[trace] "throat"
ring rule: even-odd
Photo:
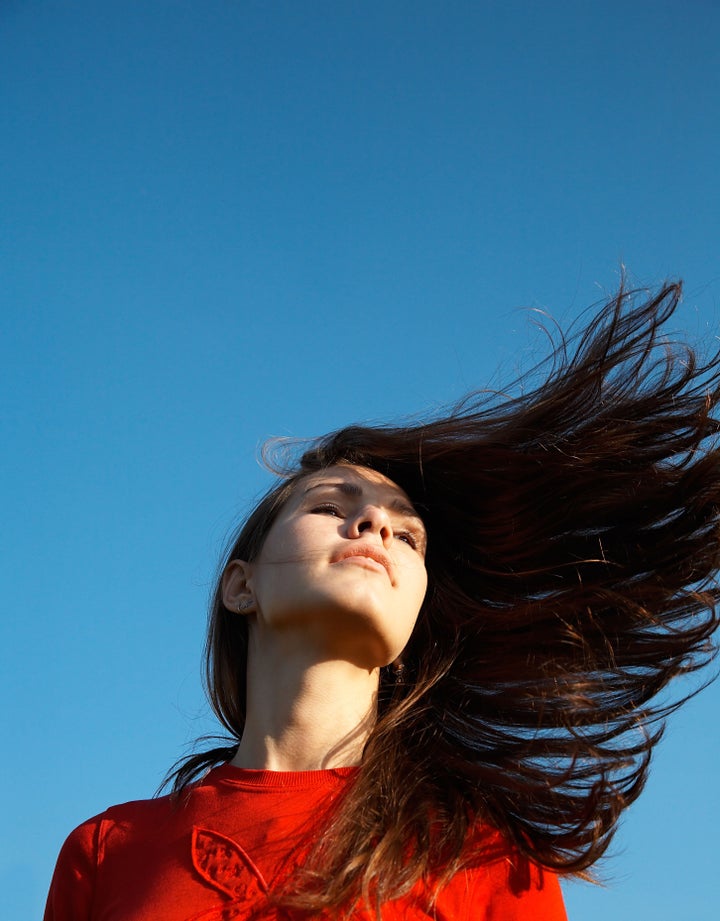
[[[252,654],[248,660],[247,713],[245,728],[233,764],[237,767],[278,771],[309,771],[354,766],[360,763],[366,741],[376,723],[379,670],[366,671],[343,661],[327,661],[295,669],[286,659],[279,669],[269,668],[267,663],[253,662]]]

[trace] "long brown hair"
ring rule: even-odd
[[[407,892],[420,878],[446,880],[463,864],[471,831],[480,821],[495,827],[524,857],[564,872],[582,872],[606,850],[621,813],[641,792],[664,718],[683,701],[659,694],[674,677],[700,668],[711,659],[720,554],[720,455],[714,411],[720,398],[720,353],[701,359],[689,346],[666,341],[660,333],[678,305],[680,285],[668,284],[652,297],[622,290],[578,333],[562,338],[548,362],[517,382],[511,396],[475,392],[443,417],[406,427],[346,427],[311,444],[293,471],[257,506],[223,560],[252,559],[299,477],[340,461],[375,468],[402,486],[422,514],[429,534],[427,596],[404,656],[403,681],[382,674],[378,722],[368,741],[358,777],[288,894],[285,903],[314,911],[351,905],[360,895],[378,904]],[[233,756],[245,720],[246,619],[224,609],[218,585],[212,604],[207,650],[207,685],[212,706],[232,738],[227,745],[189,757],[172,775],[179,790],[207,767]]]

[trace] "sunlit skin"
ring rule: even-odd
[[[246,726],[235,761],[238,766],[287,770],[303,770],[357,763],[366,737],[374,722],[379,669],[399,657],[412,632],[428,584],[424,561],[427,539],[423,523],[402,489],[381,474],[366,468],[337,465],[301,480],[273,525],[259,556],[252,562],[235,560],[227,568],[223,584],[225,605],[249,618],[248,711]]]

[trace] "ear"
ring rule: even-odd
[[[401,653],[394,661],[390,663],[390,668],[394,679],[397,683],[401,683],[404,677],[405,667]]]
[[[230,611],[245,615],[256,611],[256,602],[250,586],[251,564],[242,560],[233,560],[227,565],[222,578],[222,598],[224,606]]]

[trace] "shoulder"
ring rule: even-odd
[[[71,872],[90,872],[102,862],[107,851],[127,842],[151,839],[159,835],[167,834],[171,828],[182,827],[192,822],[198,812],[205,810],[214,803],[222,773],[216,769],[178,795],[170,795],[149,799],[137,800],[111,806],[103,812],[83,822],[70,833],[62,847],[58,860],[58,868]]]
[[[482,836],[482,845],[469,856],[464,866],[437,895],[438,918],[465,917],[485,921],[566,921],[567,917],[557,874],[534,863],[519,853],[498,834],[486,831]]]
[[[58,867],[63,867],[75,871],[88,870],[96,864],[102,850],[108,830],[116,828],[129,829],[138,825],[152,824],[153,819],[167,813],[169,808],[169,797],[156,800],[141,800],[113,806],[80,824],[69,834],[61,848],[58,860]]]
[[[546,869],[530,864],[519,872],[516,865],[498,862],[490,865],[460,870],[438,894],[435,905],[434,917],[441,919],[467,918],[476,921],[568,921],[557,875]]]
[[[62,846],[56,864],[49,891],[44,921],[81,921],[89,916],[96,887],[99,868],[103,861],[108,845],[120,839],[130,837],[162,823],[164,817],[169,815],[173,807],[170,796],[157,799],[141,800],[114,806],[78,825],[68,836]]]

